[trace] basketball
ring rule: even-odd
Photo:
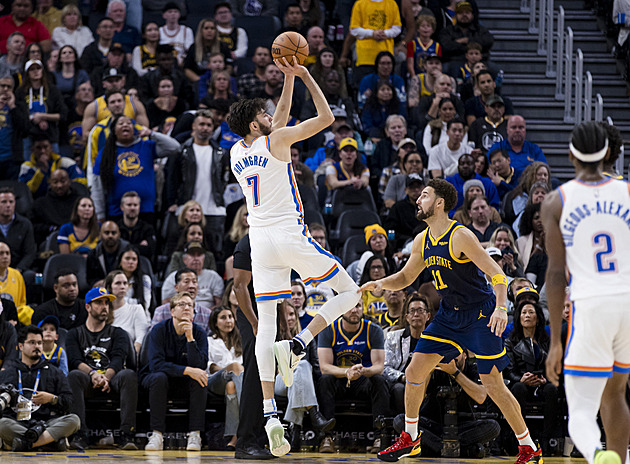
[[[305,61],[309,54],[309,47],[306,39],[301,34],[292,31],[288,31],[281,34],[275,39],[272,45],[271,50],[272,57],[275,59],[281,59],[282,57],[286,57],[288,62],[292,63],[291,57],[295,56],[299,64],[302,65]]]

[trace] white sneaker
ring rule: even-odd
[[[291,447],[284,435],[284,428],[278,419],[274,417],[269,419],[268,420],[265,426],[268,438],[271,453],[275,456],[279,457],[288,453]]]
[[[188,435],[187,446],[186,450],[189,451],[200,451],[201,449],[201,443],[202,445],[201,437],[199,432],[190,432]]]
[[[273,348],[274,354],[276,359],[279,372],[284,384],[288,387],[292,386],[293,382],[293,372],[299,362],[305,355],[305,352],[298,356],[296,356],[291,349],[291,345],[289,340],[283,340],[274,343]]]
[[[153,432],[151,435],[147,444],[145,447],[145,450],[150,451],[163,451],[163,437],[162,433],[157,432]]]

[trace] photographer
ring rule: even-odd
[[[14,451],[28,451],[55,442],[55,450],[66,451],[66,438],[76,432],[80,426],[79,416],[68,413],[72,399],[72,393],[66,377],[61,370],[42,358],[43,342],[42,329],[31,324],[21,330],[18,341],[22,360],[15,360],[7,364],[0,373],[0,384],[14,386],[18,389],[12,393],[13,402],[17,401],[17,416],[12,408],[8,407],[3,411],[4,417],[0,421],[0,440]]]
[[[484,407],[480,411],[476,404],[483,405],[488,397],[486,387],[479,383],[476,362],[474,358],[469,359],[466,350],[456,358],[447,364],[438,364],[429,381],[425,399],[421,405],[418,428],[421,434],[422,457],[456,457],[483,458],[485,454],[484,445],[500,435],[500,425],[494,419],[478,418],[486,413]],[[450,433],[448,422],[455,422],[457,429],[453,436],[455,447],[459,448],[459,454],[449,454],[454,450],[445,445]],[[398,415],[394,423],[397,433],[404,428],[404,415]],[[449,411],[456,411],[456,419],[450,415]]]

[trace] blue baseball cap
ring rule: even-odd
[[[86,294],[85,303],[88,304],[95,300],[103,298],[107,298],[110,302],[117,298],[108,292],[105,288],[101,287],[97,287],[92,289]]]
[[[60,326],[60,322],[58,318],[54,315],[50,314],[43,318],[36,326],[41,328],[44,324],[52,324],[55,326],[56,330],[58,330]]]

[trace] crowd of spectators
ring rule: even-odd
[[[544,331],[546,254],[539,210],[543,198],[557,183],[540,147],[527,137],[526,122],[502,90],[498,69],[491,59],[494,40],[474,0],[442,2],[375,0],[337,1],[302,0],[280,7],[272,0],[211,2],[206,16],[191,23],[185,2],[153,2],[143,8],[139,0],[110,0],[101,12],[99,2],[60,5],[50,0],[13,0],[0,14],[0,220],[1,363],[13,362],[30,377],[39,365],[36,351],[61,369],[34,401],[58,410],[53,420],[45,407],[38,410],[47,430],[35,439],[8,419],[0,420],[0,435],[6,448],[26,450],[52,444],[63,450],[66,436],[78,450],[89,447],[84,397],[115,394],[120,397],[120,447],[134,450],[138,393],[148,391],[151,435],[146,450],[161,450],[168,431],[166,399],[179,390],[190,403],[187,450],[201,449],[207,393],[226,398],[225,445],[246,457],[264,453],[238,441],[256,429],[251,417],[239,420],[239,406],[253,355],[251,336],[242,326],[243,265],[236,256],[248,243],[247,211],[242,194],[230,171],[229,150],[238,139],[226,122],[231,103],[240,98],[263,98],[272,116],[282,91],[283,74],[272,61],[267,35],[243,19],[259,16],[273,25],[273,37],[283,30],[303,33],[311,50],[305,64],[322,88],[336,119],[329,129],[292,147],[292,162],[314,239],[334,254],[359,284],[396,272],[408,259],[411,241],[427,226],[415,218],[417,200],[430,177],[445,177],[458,190],[458,203],[451,216],[472,230],[515,285],[531,289],[518,297],[517,287],[511,293],[514,330],[505,334],[511,364],[505,378],[522,405],[544,402],[545,422],[538,435],[546,455],[557,452],[562,431],[561,394],[547,382],[542,368],[549,343]],[[277,382],[277,394],[288,398],[285,420],[290,423],[292,449],[298,449],[305,415],[320,438],[320,452],[334,452],[335,400],[361,397],[370,405],[376,437],[371,451],[380,451],[384,418],[403,413],[404,370],[419,336],[440,303],[430,275],[424,271],[412,287],[400,292],[365,293],[360,303],[323,332],[298,367],[295,386],[287,389]],[[324,283],[303,283],[294,275],[292,298],[279,304],[280,338],[291,338],[334,293]],[[476,374],[474,355],[466,353],[434,374],[436,385],[458,387],[463,412],[494,410]],[[363,204],[379,218],[345,242],[332,235],[341,219],[334,208],[339,197],[363,192],[372,198]],[[429,394],[421,413],[427,433],[427,455],[440,453],[444,402],[438,390]],[[499,435],[495,421],[474,421],[463,426],[460,440],[467,456],[483,456],[483,446]],[[289,125],[314,116],[314,105],[304,86],[296,83]],[[343,249],[353,239],[358,253],[349,259]],[[613,148],[620,136],[609,127]]]

